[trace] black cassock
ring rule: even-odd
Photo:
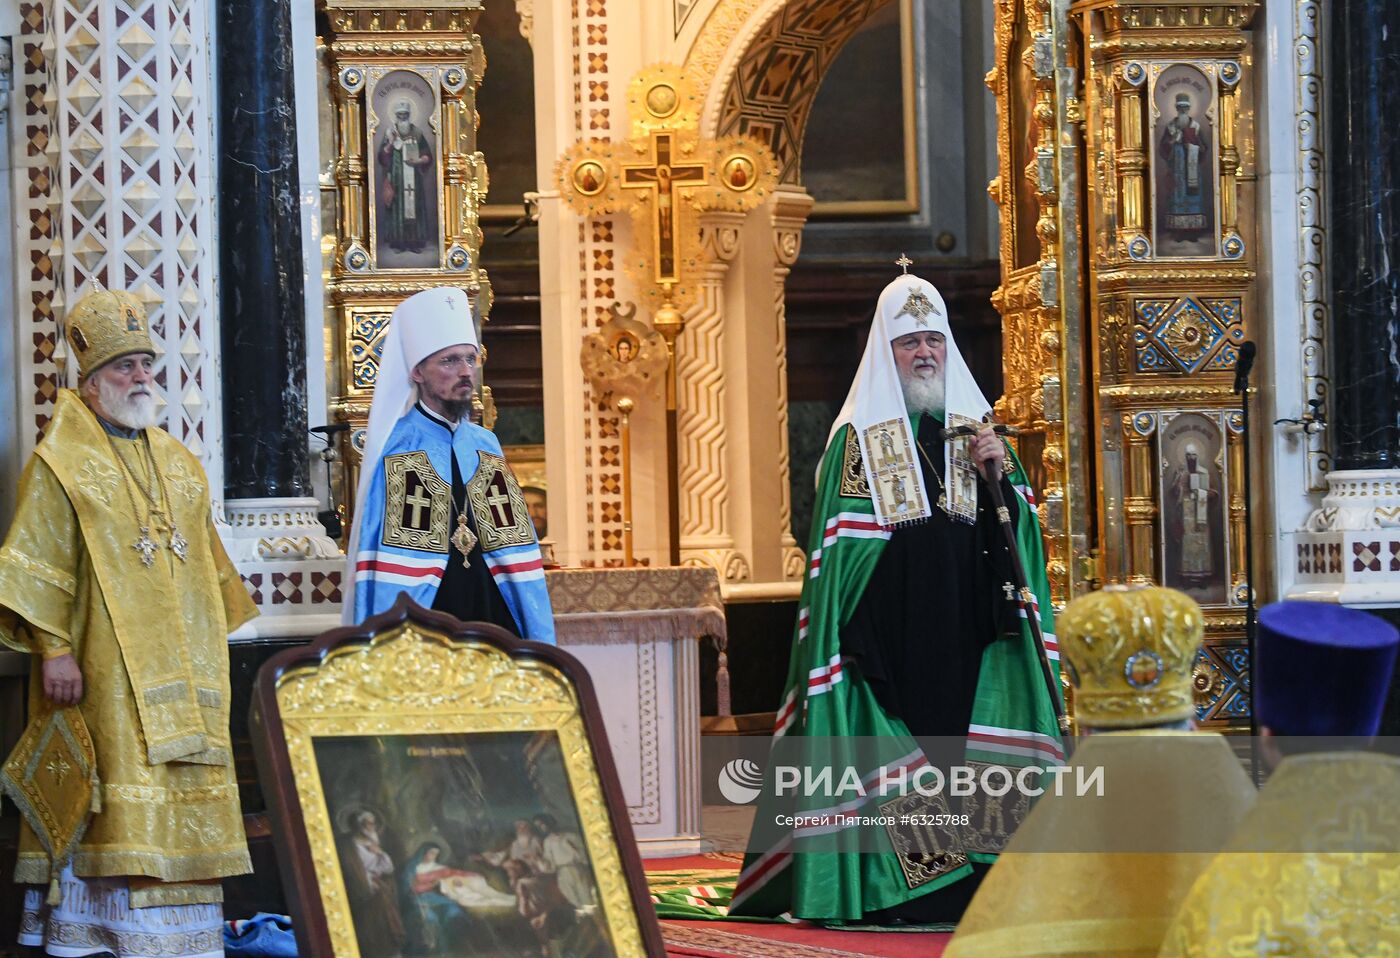
[[[466,622],[480,621],[497,624],[519,638],[521,631],[503,597],[484,559],[480,543],[474,544],[467,557],[470,565],[464,566],[462,555],[453,541],[450,546],[448,561],[441,584],[433,601],[432,608],[452,615]],[[452,458],[451,492],[452,506],[449,528],[455,533],[459,511],[464,509],[473,536],[477,535],[475,519],[465,500],[465,482],[454,451]],[[441,423],[441,419],[424,410],[429,419]]]
[[[984,651],[996,638],[1019,634],[1019,609],[1005,587],[1015,581],[1011,557],[985,482],[980,477],[976,523],[957,522],[936,505],[945,464],[940,421],[926,414],[921,419],[917,439],[926,493],[933,504],[929,521],[894,530],[849,621],[841,630],[841,653],[863,675],[885,713],[901,718],[915,737],[967,736]],[[974,864],[974,876],[867,918],[872,920],[957,921],[988,866]],[[1017,522],[1016,495],[1008,479],[1000,479],[1003,495]]]

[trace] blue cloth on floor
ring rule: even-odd
[[[290,916],[258,912],[252,919],[225,922],[223,935],[226,954],[249,956],[253,958],[295,958],[298,954]]]

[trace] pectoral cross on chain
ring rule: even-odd
[[[157,544],[150,536],[150,526],[141,526],[140,531],[140,537],[132,543],[132,548],[140,553],[142,564],[149,569],[153,564],[155,554],[158,548]]]
[[[1015,601],[1017,597],[1015,588],[1011,582],[1004,582],[1002,586],[1007,601],[1011,602]]]

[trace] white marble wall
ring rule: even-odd
[[[1305,408],[1305,340],[1310,332],[1304,310],[1305,281],[1315,273],[1305,266],[1318,255],[1303,246],[1318,234],[1303,235],[1302,218],[1313,216],[1312,210],[1300,208],[1300,190],[1309,180],[1299,172],[1304,165],[1300,143],[1315,120],[1303,107],[1298,28],[1308,23],[1307,12],[1321,7],[1319,0],[1268,0],[1255,21],[1258,148],[1257,202],[1259,257],[1258,337],[1261,351],[1254,381],[1258,389],[1254,412],[1255,449],[1264,452],[1255,483],[1255,528],[1264,540],[1256,554],[1259,600],[1268,601],[1285,595],[1297,579],[1294,536],[1320,501],[1320,493],[1311,490],[1307,438],[1274,425],[1275,419],[1300,417]]]
[[[329,422],[326,349],[328,333],[325,310],[326,291],[323,278],[321,194],[319,176],[325,158],[320,155],[320,110],[322,100],[329,96],[318,76],[316,50],[315,8],[312,3],[292,3],[291,10],[296,96],[295,107],[297,128],[300,206],[302,213],[302,235],[305,309],[306,315],[306,378],[308,426],[314,427]],[[319,457],[325,443],[309,438],[312,492],[323,505],[328,501],[325,466]]]

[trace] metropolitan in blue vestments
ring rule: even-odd
[[[388,609],[402,592],[420,604],[469,621],[490,621],[525,639],[554,643],[553,619],[538,542],[524,497],[494,434],[468,420],[477,375],[479,348],[470,302],[464,290],[444,286],[414,294],[395,310],[385,337],[367,431],[349,558],[354,600],[346,603],[346,621],[356,623]]]

